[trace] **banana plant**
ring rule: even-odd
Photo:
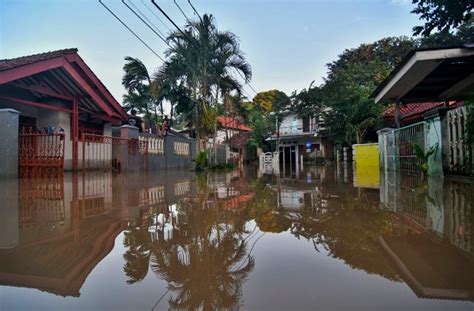
[[[417,165],[422,171],[425,175],[428,172],[429,166],[428,162],[430,157],[434,155],[436,152],[438,148],[438,144],[435,145],[431,147],[425,152],[423,148],[417,144],[415,144],[414,147],[414,151],[416,156],[419,161],[418,161]]]

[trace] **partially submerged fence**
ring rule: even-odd
[[[154,134],[141,133],[128,138],[112,136],[106,136],[91,134],[83,134],[81,139],[80,156],[82,164],[82,171],[95,170],[130,171],[154,171],[164,169],[169,169],[180,168],[191,169],[193,161],[195,158],[195,140],[175,135],[168,134],[165,138]]]
[[[420,146],[422,150],[425,150],[425,130],[426,122],[421,122],[398,129],[383,130],[379,132],[379,147],[381,158],[381,166],[387,170],[399,170],[407,172],[420,172],[420,160],[416,157],[415,148],[416,145]]]
[[[83,134],[81,141],[82,157],[82,171],[91,170],[109,170],[120,171],[127,170],[146,169],[147,164],[148,146],[148,142],[133,138],[127,139],[123,138],[90,134]]]

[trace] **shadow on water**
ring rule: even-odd
[[[151,287],[158,281],[166,283],[165,289],[153,294],[146,306],[176,309],[234,309],[245,306],[245,301],[260,296],[258,291],[248,294],[244,289],[248,280],[255,277],[264,287],[272,287],[257,270],[264,257],[258,246],[278,249],[287,246],[288,239],[309,241],[314,255],[314,265],[333,265],[340,260],[352,270],[379,277],[392,284],[407,284],[418,298],[429,298],[472,301],[474,297],[474,210],[474,185],[439,179],[421,180],[418,176],[388,175],[366,178],[369,182],[361,183],[350,167],[317,166],[308,168],[296,176],[278,176],[262,175],[250,169],[219,174],[197,174],[181,171],[174,171],[153,175],[90,173],[85,176],[69,175],[1,181],[0,189],[4,203],[0,209],[0,283],[11,289],[5,296],[9,309],[23,306],[17,298],[28,293],[16,291],[11,287],[40,289],[43,295],[30,296],[29,304],[44,299],[50,293],[66,297],[81,297],[68,303],[80,308],[79,302],[86,301],[93,305],[97,297],[82,291],[86,281],[95,282],[96,266],[108,256],[123,261],[122,268],[107,273],[124,276],[127,287],[142,286]],[[325,284],[314,279],[311,284],[301,282],[300,287],[322,288]],[[309,264],[296,259],[293,269],[312,269]],[[272,301],[259,301],[259,308],[272,308]],[[320,261],[320,255],[335,259],[329,263]],[[126,289],[114,294],[124,296],[131,295]]]

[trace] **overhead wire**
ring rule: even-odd
[[[124,1],[126,0],[122,0],[122,3],[136,16],[155,34],[166,44],[170,47],[171,47],[164,37],[161,35],[152,27],[135,11]]]
[[[162,32],[150,19],[136,4],[134,4],[132,0],[128,0],[128,3],[134,7],[137,12],[138,10],[139,15],[140,15],[151,25],[152,25],[155,30],[164,38],[166,38],[167,35]]]
[[[99,0],[99,3],[113,16],[130,32],[144,45],[158,58],[163,62],[165,62],[165,60],[154,50],[138,35],[121,19],[108,7],[101,1],[103,0]]]
[[[161,24],[171,32],[171,30],[167,24],[150,8],[144,1],[145,0],[141,0],[142,3],[152,15],[154,15],[158,21],[160,21]]]

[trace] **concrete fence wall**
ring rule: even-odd
[[[196,140],[189,138],[181,137],[170,134],[163,138],[157,138],[156,135],[150,134],[140,134],[141,139],[162,139],[163,147],[161,152],[152,152],[147,154],[147,166],[149,171],[155,171],[165,169],[194,169],[194,162],[196,155]]]

